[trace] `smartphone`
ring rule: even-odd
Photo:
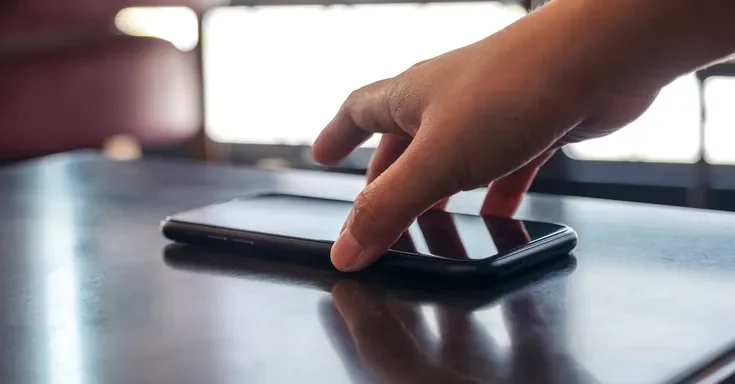
[[[384,268],[461,277],[477,275],[486,276],[505,276],[570,253],[577,244],[577,236],[574,230],[565,225],[541,222],[460,214],[436,210],[430,210],[420,216],[388,251],[371,268]],[[330,249],[352,207],[352,202],[314,197],[283,194],[258,194],[234,199],[183,212],[167,217],[162,223],[162,232],[167,239],[182,243],[244,249],[255,247],[274,249],[273,255],[287,255],[296,263],[328,264]],[[274,250],[289,250],[285,254]]]

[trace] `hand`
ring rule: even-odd
[[[368,169],[368,184],[359,195],[331,254],[333,264],[340,270],[352,271],[364,268],[383,254],[420,214],[458,192],[491,184],[481,212],[486,215],[509,216],[514,214],[538,169],[557,149],[568,143],[607,135],[635,119],[647,109],[663,84],[617,81],[583,72],[595,51],[574,46],[558,28],[575,9],[565,11],[566,1],[557,1],[531,14],[505,30],[481,41],[418,64],[394,78],[379,81],[353,92],[313,145],[314,159],[325,164],[337,164],[376,132],[384,134]]]
[[[581,383],[594,382],[556,342],[536,298],[524,288],[518,288],[501,305],[505,325],[510,341],[510,350],[496,343],[481,323],[476,321],[471,311],[439,304],[433,306],[439,330],[437,335],[429,330],[426,316],[415,303],[399,300],[353,281],[342,280],[332,288],[332,302],[322,314],[325,328],[354,382],[407,383],[468,383],[491,382],[528,383]],[[453,223],[446,213],[448,219],[425,223],[419,217],[419,225],[431,253],[446,253],[459,256],[467,254]],[[505,250],[530,238],[522,222],[512,226],[488,227],[498,249]],[[430,241],[438,232],[451,241],[443,242]],[[407,247],[412,244],[412,239],[407,235],[401,239]]]
[[[438,307],[434,311],[439,330],[436,335],[431,332],[425,314],[415,305],[381,294],[353,281],[340,281],[332,290],[332,306],[326,307],[322,315],[324,326],[354,382],[377,383],[560,383],[569,384],[595,382],[556,342],[535,298],[528,294],[522,294],[506,301],[501,307],[507,329],[500,329],[499,332],[507,332],[510,339],[509,350],[495,340],[470,312],[458,308]]]

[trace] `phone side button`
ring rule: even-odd
[[[233,241],[236,242],[244,244],[253,245],[254,245],[254,241],[250,240],[235,238],[233,238]]]
[[[229,240],[227,238],[223,236],[209,235],[207,237],[212,239],[225,241]]]

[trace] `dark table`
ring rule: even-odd
[[[648,383],[693,381],[695,377],[716,376],[729,372],[735,336],[735,218],[733,214],[588,199],[528,196],[518,217],[567,223],[581,236],[575,260],[534,272],[533,276],[484,288],[462,289],[424,282],[403,284],[393,278],[370,275],[343,275],[334,271],[187,247],[167,249],[158,222],[168,214],[257,190],[304,193],[351,199],[364,183],[360,177],[292,171],[277,172],[157,161],[116,162],[88,153],[58,155],[1,169],[0,173],[0,347],[2,383],[339,383],[355,382]],[[468,192],[450,202],[449,210],[472,213],[480,207],[481,192]]]

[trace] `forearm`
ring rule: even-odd
[[[570,9],[574,9],[581,24],[588,26],[589,32],[583,39],[597,59],[591,67],[599,68],[600,74],[612,74],[614,81],[628,80],[662,85],[679,76],[731,55],[735,50],[735,24],[732,19],[735,9],[735,2],[726,0],[623,0],[607,1],[585,0],[556,0],[569,2]]]
[[[735,1],[723,0],[612,0],[607,1],[591,0],[555,0],[534,14],[543,24],[554,19],[559,23],[556,27],[556,38],[549,38],[549,45],[563,51],[567,58],[566,67],[561,69],[563,75],[583,79],[586,84],[612,90],[637,88],[641,89],[661,87],[677,77],[729,56],[735,51],[735,23],[731,20],[735,12]]]
[[[502,55],[515,65],[527,65],[530,70],[543,71],[548,78],[550,86],[563,87],[568,93],[578,91],[577,96],[587,99],[591,91],[628,92],[632,89],[645,91],[659,88],[681,75],[726,57],[735,52],[735,22],[731,19],[735,12],[735,0],[553,0],[505,30],[484,43],[489,55]],[[505,47],[527,47],[522,51],[506,51]]]

